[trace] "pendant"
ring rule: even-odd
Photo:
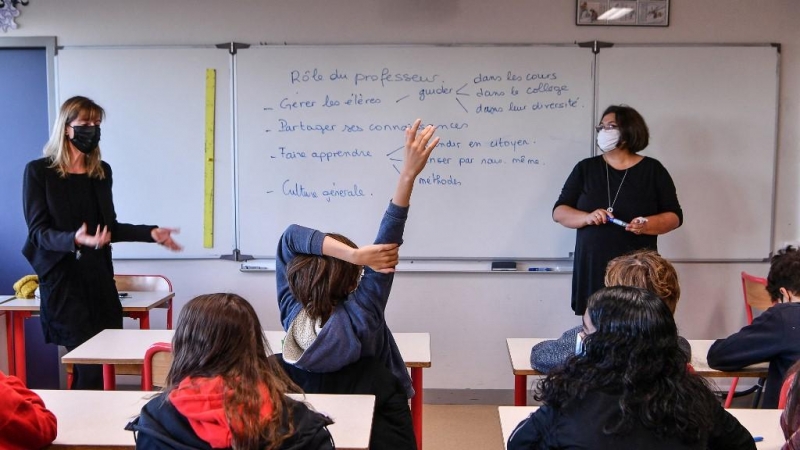
[[[613,207],[609,207],[605,210],[609,213],[613,213]]]

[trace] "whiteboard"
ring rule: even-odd
[[[650,131],[650,145],[643,153],[661,161],[673,177],[684,214],[684,225],[680,228],[659,238],[659,251],[667,257],[683,259],[758,259],[767,257],[771,249],[776,148],[778,73],[778,50],[769,46],[616,46],[600,50],[598,58],[598,115],[609,104],[625,103],[637,109],[647,121]]]
[[[101,151],[104,159],[112,166],[114,203],[119,222],[176,227],[182,229],[176,240],[185,247],[183,253],[172,253],[157,245],[138,243],[114,243],[114,258],[176,258],[211,257],[231,252],[233,234],[231,160],[230,55],[226,51],[210,48],[68,47],[58,52],[58,104],[75,95],[82,95],[93,99],[106,110],[107,116],[102,125]],[[217,78],[216,95],[214,247],[203,248],[204,179],[205,76],[207,68],[216,69]]]
[[[576,162],[590,155],[592,147],[593,54],[576,46],[474,47],[362,46],[257,47],[238,52],[237,60],[240,247],[245,254],[273,257],[281,233],[291,222],[346,235],[360,245],[373,242],[381,216],[392,196],[402,162],[403,129],[418,117],[437,126],[442,142],[415,184],[402,257],[479,258],[568,257],[574,246],[574,232],[554,223],[550,212],[564,182]]]

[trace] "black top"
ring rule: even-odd
[[[586,394],[585,398],[562,410],[556,410],[547,405],[541,407],[518,425],[509,437],[507,448],[511,450],[558,449],[568,450],[587,449],[599,450],[610,449],[685,450],[754,450],[756,448],[752,435],[735,419],[716,402],[712,419],[713,425],[709,433],[699,442],[685,443],[674,437],[659,438],[654,432],[641,425],[632,429],[630,433],[623,435],[608,435],[603,432],[604,426],[618,414],[619,409],[618,402],[619,396],[595,391]]]
[[[719,339],[710,347],[707,357],[708,364],[713,369],[725,371],[735,371],[750,365],[768,361],[769,366],[762,406],[764,408],[777,408],[782,383],[790,367],[800,358],[800,303],[782,303],[774,305],[755,318],[751,324],[725,339]]]
[[[660,162],[652,158],[646,157],[627,170],[617,170],[606,164],[601,155],[583,160],[577,164],[568,178],[554,207],[566,205],[588,213],[599,208],[606,209],[613,203],[613,216],[627,223],[637,217],[644,217],[666,212],[674,212],[682,225],[683,217],[672,178]],[[585,312],[588,296],[604,286],[604,275],[608,262],[615,257],[644,248],[657,250],[657,235],[637,235],[615,224],[607,223],[599,226],[586,226],[577,230],[574,258],[572,295],[572,308],[578,316]],[[610,176],[607,182],[606,172]]]
[[[101,218],[97,201],[97,197],[93,190],[91,179],[85,174],[68,174],[65,180],[66,187],[70,204],[70,210],[73,216],[74,229],[77,230],[83,222],[87,224],[87,234],[94,235],[98,225],[102,228],[104,225]]]

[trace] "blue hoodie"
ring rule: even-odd
[[[365,357],[375,357],[382,361],[401,382],[409,398],[413,397],[414,393],[409,375],[398,348],[385,320],[385,310],[395,274],[383,274],[366,267],[356,290],[349,295],[346,301],[337,306],[313,342],[305,351],[295,364],[299,368],[311,372],[323,373],[336,371]],[[276,272],[276,282],[282,326],[286,331],[302,309],[302,304],[291,294],[286,274],[287,266],[297,254],[322,255],[322,245],[326,233],[296,225],[290,225],[282,235],[277,251]],[[390,203],[382,219],[375,244],[402,243],[402,236],[409,209]]]

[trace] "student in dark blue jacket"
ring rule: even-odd
[[[677,329],[671,312],[665,303],[649,290],[624,286],[602,288],[589,298],[588,307],[583,317],[583,343],[582,352],[554,370],[539,384],[535,398],[545,404],[519,424],[509,437],[507,448],[511,450],[556,449],[755,450],[756,446],[750,433],[720,405],[704,379],[687,370],[688,356],[679,348]]]
[[[430,125],[421,130],[419,118],[406,132],[404,162],[395,193],[382,219],[374,245],[359,248],[344,236],[326,233],[296,225],[289,226],[282,236],[277,251],[276,278],[281,321],[287,333],[283,348],[283,361],[305,371],[316,373],[334,373],[364,358],[376,358],[397,378],[408,399],[415,395],[408,372],[384,316],[392,285],[394,268],[398,260],[398,248],[401,243],[413,185],[440,139],[432,137],[436,128]],[[406,406],[405,411],[410,424],[410,414]]]
[[[709,366],[717,370],[732,371],[757,363],[768,361],[769,367],[762,405],[765,408],[777,408],[781,386],[789,368],[800,359],[800,250],[790,246],[777,252],[772,258],[766,286],[774,305],[754,319],[752,323],[725,339],[719,339],[710,347],[707,357]]]

